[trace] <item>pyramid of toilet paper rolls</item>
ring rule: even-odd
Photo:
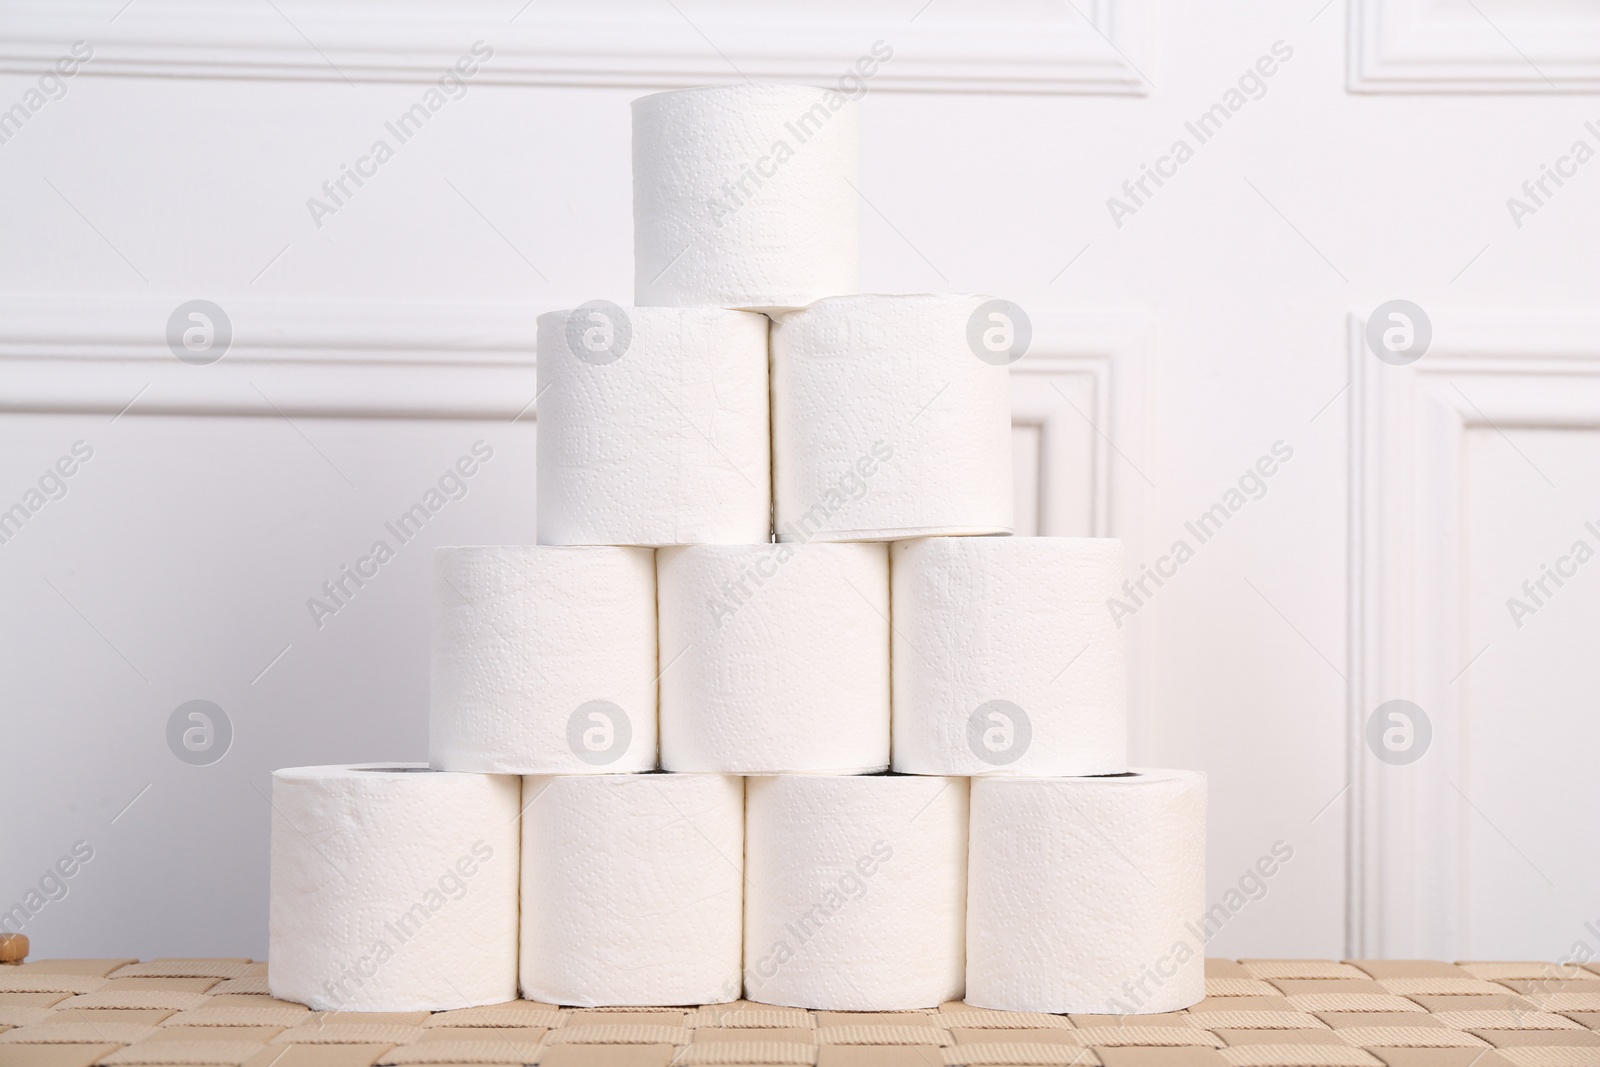
[[[1203,775],[1127,768],[1123,640],[1106,604],[1122,585],[1122,547],[1114,539],[1013,537],[1009,366],[1016,340],[1003,303],[969,295],[859,295],[856,289],[856,104],[835,91],[754,85],[666,92],[633,102],[636,308],[598,302],[538,318],[537,546],[439,548],[435,560],[429,764],[302,767],[274,775],[269,986],[275,996],[330,1010],[443,1010],[522,998],[577,1006],[710,1004],[737,999],[829,1010],[905,1010],[962,998],[976,1007],[1054,1012],[1168,1012],[1202,998]]]

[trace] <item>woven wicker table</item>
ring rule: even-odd
[[[526,1001],[443,1013],[323,1014],[268,996],[264,964],[243,959],[43,960],[0,966],[0,1067],[86,1067],[117,1064],[255,1067],[361,1067],[434,1064],[537,1064],[541,1067],[663,1067],[670,1064],[787,1064],[826,1067],[1071,1064],[1140,1067],[1195,1065],[1246,1067],[1472,1067],[1600,1065],[1600,967],[1560,967],[1551,963],[1277,960],[1207,961],[1207,999],[1188,1011],[1156,1016],[1043,1015],[982,1010],[958,1002],[923,1011],[879,1014],[812,1012],[742,1002],[701,1008],[568,1009]]]

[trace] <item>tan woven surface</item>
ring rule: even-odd
[[[1000,1012],[957,1003],[919,1012],[851,1014],[747,1004],[587,1010],[523,1002],[438,1013],[320,1013],[267,995],[264,964],[238,959],[108,960],[44,960],[0,967],[0,1067],[108,1067],[115,1064],[251,1067],[382,1067],[386,1065],[537,1065],[541,1067],[672,1067],[701,1064],[818,1067],[989,1067],[1058,1064],[1111,1067],[1600,1067],[1600,966],[1478,962],[1282,960],[1207,961],[1207,999],[1186,1011],[1156,1016],[1056,1015]]]

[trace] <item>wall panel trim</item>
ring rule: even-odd
[[[986,15],[913,3],[813,6],[704,1],[676,5],[642,0],[611,0],[587,5],[480,0],[441,4],[404,0],[329,0],[325,3],[220,3],[213,0],[142,0],[119,14],[126,0],[15,0],[7,4],[5,41],[0,43],[0,71],[40,71],[76,39],[91,41],[96,57],[83,69],[93,75],[342,82],[433,82],[478,40],[495,52],[472,79],[473,84],[616,87],[658,89],[749,80],[813,83],[832,87],[880,40],[895,52],[867,81],[872,91],[1140,95],[1150,92],[1145,0],[1086,0],[1025,15],[1004,11]]]
[[[1600,15],[1576,5],[1497,4],[1424,0],[1349,0],[1348,43],[1348,86],[1353,93],[1563,93],[1600,91]]]
[[[1350,674],[1349,736],[1352,779],[1347,953],[1354,958],[1462,958],[1466,859],[1461,798],[1452,783],[1463,780],[1466,737],[1458,683],[1474,657],[1463,632],[1463,434],[1478,429],[1600,427],[1600,316],[1453,313],[1433,315],[1433,344],[1420,361],[1402,368],[1381,363],[1364,346],[1364,316],[1351,314],[1348,331],[1354,399],[1351,409]],[[1433,723],[1433,747],[1413,765],[1388,766],[1366,752],[1362,730],[1372,710],[1389,699],[1408,699],[1420,705]]]

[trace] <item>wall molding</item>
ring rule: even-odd
[[[1477,428],[1600,428],[1600,316],[1450,313],[1433,317],[1433,343],[1420,362],[1401,368],[1379,362],[1364,346],[1364,316],[1352,314],[1348,323],[1353,396],[1351,411],[1351,677],[1349,713],[1351,788],[1348,954],[1356,958],[1463,958],[1464,905],[1461,894],[1467,859],[1460,800],[1451,783],[1463,779],[1465,726],[1457,680],[1473,657],[1462,632],[1462,435]],[[1386,699],[1411,699],[1424,709],[1433,724],[1433,746],[1425,757],[1405,767],[1382,764],[1366,751],[1362,735],[1367,715]]]
[[[1143,482],[1133,464],[1144,464],[1147,353],[1151,340],[1150,320],[1140,313],[1087,313],[1048,311],[1033,316],[1034,342],[1028,355],[1012,367],[1013,425],[1034,427],[1040,435],[1040,533],[1046,535],[1065,535],[1059,506],[1045,487],[1060,486],[1061,471],[1077,460],[1072,443],[1082,433],[1071,433],[1087,422],[1093,444],[1089,462],[1090,537],[1134,537],[1142,522]]]
[[[133,397],[137,412],[229,416],[277,415],[420,418],[513,418],[535,395],[534,335],[538,308],[518,305],[343,302],[229,301],[225,308],[233,329],[232,344],[219,362],[201,367],[177,360],[166,342],[166,321],[186,297],[128,300],[0,299],[0,412],[121,412]]]
[[[1355,93],[1505,93],[1600,92],[1600,17],[1594,14],[1575,15],[1576,4],[1562,12],[1525,4],[1517,7],[1432,0],[1349,0],[1348,41],[1348,88]]]
[[[93,43],[96,57],[83,69],[91,75],[265,80],[429,83],[480,39],[494,48],[494,56],[472,80],[473,85],[617,87],[659,89],[750,80],[837,85],[841,75],[880,39],[895,50],[871,80],[871,91],[977,93],[1142,95],[1149,92],[1145,0],[1090,0],[1028,17],[1006,14],[980,18],[937,9],[918,11],[922,0],[816,8],[704,0],[675,6],[647,0],[611,0],[583,5],[507,0],[465,0],[447,5],[414,0],[334,0],[318,4],[286,0],[274,5],[173,0],[143,0],[118,15],[126,0],[15,0],[7,5],[5,42],[0,42],[0,71],[41,71],[77,39]]]

